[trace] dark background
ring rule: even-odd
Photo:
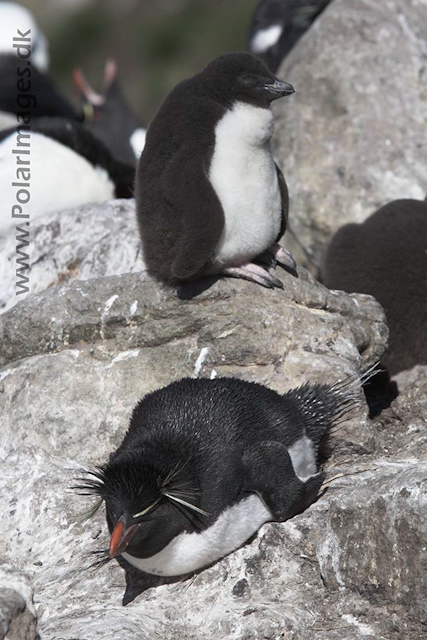
[[[112,56],[117,59],[123,90],[132,106],[146,125],[163,97],[182,79],[199,71],[206,63],[223,52],[245,49],[246,34],[257,0],[23,0],[22,4],[33,12],[50,45],[50,74],[71,99],[76,103],[70,76],[73,67],[80,67],[94,88],[101,92],[104,63],[107,57]]]

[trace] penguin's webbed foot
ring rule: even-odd
[[[283,289],[283,283],[277,278],[271,274],[265,269],[259,265],[252,263],[248,263],[238,267],[232,267],[224,269],[221,274],[236,278],[240,278],[257,283],[267,288],[278,288]]]

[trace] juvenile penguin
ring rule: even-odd
[[[331,0],[261,0],[255,10],[248,33],[247,49],[262,60],[272,72],[276,71],[285,57],[313,22],[326,7]]]
[[[282,287],[282,283],[265,269],[251,262],[261,256],[261,260],[295,268],[295,263],[289,253],[276,243],[285,231],[288,208],[288,193],[283,175],[273,160],[270,143],[273,132],[273,117],[270,107],[272,101],[295,92],[292,86],[276,78],[261,61],[246,53],[224,54],[213,61],[201,72],[177,85],[165,99],[148,128],[145,146],[138,164],[135,188],[138,221],[142,240],[144,259],[149,273],[160,280],[171,283],[196,279],[209,274],[221,274],[248,279],[268,287]]]
[[[23,224],[44,213],[75,207],[90,202],[101,202],[115,198],[131,198],[133,193],[134,168],[114,160],[104,145],[79,123],[59,118],[42,118],[33,120],[30,127],[11,128],[0,132],[0,190],[2,201],[0,213],[0,232],[14,224]]]
[[[24,7],[14,2],[0,2],[0,111],[16,114],[30,113],[30,117],[57,116],[78,120],[82,117],[59,91],[47,74],[49,63],[48,46],[46,38],[38,26],[32,14]]]
[[[327,287],[353,293],[363,293],[373,295],[384,308],[389,329],[389,346],[382,362],[392,376],[417,364],[427,364],[426,322],[427,318],[427,202],[407,199],[394,201],[382,207],[361,224],[348,224],[337,231],[329,244],[322,273],[322,280]]]
[[[183,379],[148,395],[135,406],[125,438],[106,464],[90,472],[75,489],[84,495],[96,495],[99,501],[92,513],[104,502],[110,535],[109,557],[121,556],[140,571],[165,576],[182,575],[207,566],[240,546],[267,521],[284,521],[303,511],[317,499],[325,475],[319,468],[319,448],[331,425],[339,422],[355,404],[355,380],[333,384],[306,384],[281,395],[261,385],[230,378],[212,379]]]
[[[73,74],[74,83],[83,104],[83,110],[85,114],[85,123],[93,134],[104,143],[114,158],[127,164],[135,165],[143,149],[145,143],[146,129],[142,126],[141,122],[124,97],[118,77],[117,65],[114,59],[109,59],[106,64],[104,74],[104,89],[102,95],[93,90],[81,71],[76,69]]]

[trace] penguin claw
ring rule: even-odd
[[[277,278],[271,274],[258,264],[248,263],[239,267],[234,267],[228,268],[223,271],[223,274],[231,277],[240,278],[257,283],[267,288],[278,288],[283,289],[283,283]]]
[[[294,271],[296,270],[296,263],[289,251],[280,245],[276,243],[271,247],[270,252],[273,256],[277,263],[283,267],[288,268]]]

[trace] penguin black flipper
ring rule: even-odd
[[[277,163],[275,163],[277,174],[281,198],[282,208],[282,219],[280,231],[275,241],[278,242],[284,234],[286,230],[287,223],[289,210],[289,195],[287,185],[282,172]]]
[[[245,490],[258,493],[276,521],[284,521],[302,512],[315,501],[318,496],[320,488],[325,478],[326,473],[320,472],[303,481],[295,473],[291,458],[286,447],[282,443],[275,441],[265,441],[245,449],[242,460],[245,471]]]
[[[174,155],[173,160],[163,171],[161,179],[162,192],[172,211],[174,218],[178,217],[181,223],[181,233],[176,245],[174,257],[171,268],[173,279],[185,280],[206,271],[223,231],[225,219],[222,206],[207,174],[208,159],[203,156],[200,146],[185,145]]]

